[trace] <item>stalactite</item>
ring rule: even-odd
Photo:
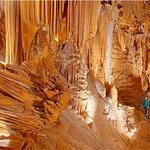
[[[111,83],[112,79],[112,44],[113,36],[114,22],[116,21],[116,17],[118,17],[113,14],[116,14],[115,11],[112,10],[112,6],[111,9],[109,5],[105,7],[109,7],[107,9],[108,16],[106,17],[108,17],[107,26],[107,32],[106,45],[106,49],[105,64],[105,81],[109,83]]]
[[[6,65],[0,65],[0,96],[2,100],[0,103],[0,118],[9,126],[23,132],[35,129],[40,129],[57,121],[61,110],[67,107],[67,103],[69,99],[68,92],[64,85],[70,88],[71,97],[70,104],[89,124],[98,118],[97,114],[101,117],[102,112],[95,107],[103,108],[101,102],[96,102],[99,98],[96,92],[95,85],[95,80],[99,83],[111,82],[115,85],[109,85],[107,90],[112,86],[114,87],[110,91],[113,100],[118,101],[124,104],[136,106],[136,104],[141,102],[142,98],[143,90],[149,90],[150,53],[149,52],[150,46],[149,31],[150,19],[148,7],[146,1],[142,2],[108,1],[50,1],[44,0],[42,1],[10,1],[0,2],[0,18],[4,14],[5,18],[4,41],[6,35]],[[28,141],[34,141],[27,133],[28,139],[22,143],[25,143],[22,148],[29,147]],[[22,120],[24,114],[28,115]],[[13,127],[8,123],[12,121]],[[72,133],[70,129],[65,131]],[[9,113],[10,109],[14,116]],[[114,80],[111,79],[113,73]],[[54,145],[58,148],[58,143]],[[56,52],[57,59],[54,57]],[[36,149],[36,146],[30,146]],[[56,60],[56,66],[54,60]]]
[[[114,20],[111,19],[111,11],[113,12],[113,19],[116,14],[116,5],[115,1],[112,5],[106,4],[102,4],[99,2],[94,2],[79,1],[81,2],[73,1],[69,2],[69,1],[64,2],[62,1],[43,1],[41,2],[38,1],[34,2],[5,2],[6,28],[6,63],[20,63],[29,58],[29,53],[32,41],[33,41],[35,34],[40,26],[46,24],[49,29],[48,31],[49,41],[53,36],[58,40],[65,42],[66,39],[71,38],[75,44],[79,47],[81,53],[86,59],[88,58],[87,62],[90,69],[94,70],[94,74],[96,78],[103,78],[104,71],[104,63],[108,64],[105,70],[105,78],[107,82],[110,78],[111,72],[111,65],[107,62],[111,62],[111,52],[107,55],[108,49],[111,51],[111,44],[108,40],[108,37],[112,37],[113,24]],[[118,36],[120,36],[120,42],[119,42],[122,46],[122,50],[125,51],[125,44],[126,40],[122,39],[124,37],[122,31],[118,32]],[[22,54],[22,61],[18,60],[17,55],[18,53]],[[139,5],[133,7],[135,12],[139,9]],[[10,17],[11,11],[15,12],[16,16]],[[136,67],[141,66],[141,62],[139,58]],[[18,46],[18,37],[21,42],[22,46]],[[18,27],[18,22],[21,26],[20,34]],[[110,35],[108,28],[112,27]],[[145,50],[144,52],[140,52],[140,55],[144,55]],[[128,4],[123,2],[120,4],[126,5]],[[113,10],[108,10],[111,6]],[[146,30],[146,22],[144,25]],[[147,63],[145,57],[144,61]],[[7,9],[8,6],[11,9]],[[141,69],[138,71],[142,72]],[[101,65],[103,67],[100,69]],[[73,77],[75,74],[73,72]],[[27,34],[30,33],[30,36]],[[109,56],[110,58],[106,58]],[[74,68],[74,64],[72,67]],[[127,13],[127,11],[124,12]],[[20,49],[17,48],[20,47]]]
[[[16,21],[14,20],[16,20],[15,16],[16,8],[16,2],[11,2],[7,1],[6,3],[5,1],[5,9],[6,25],[6,32],[7,30],[6,35],[6,63],[10,63],[10,64],[14,63],[14,58],[15,48],[14,50],[15,46],[15,29],[16,23],[15,25]]]
[[[35,10],[35,16],[34,16],[36,24],[40,24],[40,1],[36,1],[34,2],[35,8],[34,6]]]
[[[53,2],[53,7],[54,11],[53,14],[54,12],[53,17],[54,17],[53,20],[53,32],[55,37],[56,33],[56,28],[55,30],[56,26],[56,1]]]

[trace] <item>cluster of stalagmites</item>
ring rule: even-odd
[[[88,103],[89,98],[89,94],[87,76],[88,70],[83,58],[81,57],[80,52],[80,51],[74,43],[70,40],[68,41],[62,45],[60,45],[60,49],[58,50],[57,57],[57,63],[59,70],[59,71],[66,79],[69,82],[70,88],[71,93],[70,106],[80,114],[81,114],[86,111],[87,101]]]

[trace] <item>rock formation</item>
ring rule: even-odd
[[[109,0],[99,1],[45,1],[1,1],[0,4],[0,148],[17,149],[53,150],[92,149],[119,149],[129,149],[141,150],[150,148],[149,142],[150,134],[146,132],[150,126],[148,120],[144,118],[142,104],[143,98],[146,96],[150,97],[150,5],[149,1],[113,1]],[[140,146],[145,144],[146,146]]]

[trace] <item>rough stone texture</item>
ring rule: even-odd
[[[125,103],[129,105],[134,105],[139,102],[142,101],[143,95],[144,90],[142,86],[141,79],[142,74],[147,70],[145,65],[147,54],[146,54],[148,50],[147,47],[148,46],[146,41],[148,37],[146,31],[147,29],[146,24],[144,27],[145,21],[143,17],[149,14],[148,13],[145,9],[144,11],[144,6],[141,2],[141,6],[137,6],[137,4],[132,6],[133,10],[137,7],[136,9],[138,9],[131,14],[133,15],[126,16],[127,11],[124,7],[126,6],[126,3],[123,3],[122,6],[119,11],[120,14],[118,19],[114,27],[113,40],[113,56],[112,54],[113,62],[113,68],[114,82],[118,91],[118,95],[119,99],[118,100],[123,103]],[[143,10],[141,15],[139,17],[139,13],[137,10]],[[125,94],[128,93],[127,95]]]
[[[18,133],[19,134],[24,135],[26,140],[22,147],[24,147],[28,141],[32,143],[32,136],[31,141],[28,139],[28,135],[37,134],[39,130],[51,125],[59,120],[60,114],[62,110],[66,108],[69,100],[69,94],[67,88],[63,85],[65,85],[63,78],[58,76],[57,71],[53,62],[54,60],[53,56],[49,52],[47,47],[39,56],[35,57],[32,61],[33,66],[31,62],[24,64],[24,66],[17,67],[12,65],[1,66],[0,72],[0,100],[1,98],[0,105],[0,120],[8,129],[12,130],[12,136]],[[14,130],[16,133],[13,134]],[[27,140],[26,138],[27,135]]]
[[[99,83],[103,90],[106,91],[106,96],[111,96],[114,104],[120,103],[136,107],[142,113],[140,106],[145,92],[149,93],[150,83],[150,14],[150,5],[149,1],[129,2],[131,1],[31,1],[2,1],[0,4],[0,59],[4,61],[4,54],[6,65],[0,64],[0,119],[2,132],[6,137],[1,136],[1,145],[15,149],[33,149],[37,150],[62,149],[100,149],[104,150],[111,149],[143,149],[149,148],[148,140],[149,136],[149,132],[145,133],[149,128],[149,124],[140,113],[134,112],[140,126],[137,134],[128,143],[127,139],[120,131],[115,121],[110,123],[103,114],[104,100],[99,98],[105,96],[100,92],[96,91],[95,84]],[[68,100],[72,110],[65,110],[59,122],[60,115],[63,109],[67,108]],[[141,145],[139,145],[141,137],[146,139],[141,141]],[[10,140],[9,146],[4,140]],[[75,111],[74,115],[71,111]],[[145,143],[146,147],[142,147]]]

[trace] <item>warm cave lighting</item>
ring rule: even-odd
[[[0,0],[0,150],[150,150],[150,0]]]
[[[104,108],[107,114],[107,120],[111,121],[115,121],[117,125],[117,126],[121,133],[122,133],[129,138],[133,137],[137,131],[137,128],[134,116],[134,107],[124,106],[120,104],[119,103],[119,107],[118,108],[117,103],[110,98],[109,97],[107,105],[105,102],[105,108]]]
[[[6,65],[6,62],[2,61],[0,61],[1,64]]]
[[[119,109],[118,107],[116,114],[117,112],[117,122],[120,127],[121,132],[127,136],[129,138],[133,137],[137,131],[137,128],[136,127],[131,125],[132,124],[134,124],[134,120],[135,121],[133,116],[134,108],[132,107],[126,106],[126,109],[124,109],[124,107],[120,105]],[[129,114],[124,110],[127,110],[133,113],[129,113],[131,114],[131,117],[129,117]],[[129,125],[131,128],[132,129],[129,129]]]
[[[89,124],[94,121],[93,120],[93,119],[95,115],[96,107],[97,103],[96,105],[96,100],[94,96],[91,94],[90,93],[89,99],[87,105],[87,110],[86,110],[88,114],[88,117],[86,119],[86,123]]]
[[[59,40],[58,36],[55,36],[54,39],[56,42],[59,42]]]
[[[10,136],[10,133],[6,125],[4,125],[1,121],[0,123],[0,137],[6,137]],[[0,141],[0,146],[4,146],[5,147],[9,146],[10,142],[10,140],[8,139],[3,139],[1,140]]]

